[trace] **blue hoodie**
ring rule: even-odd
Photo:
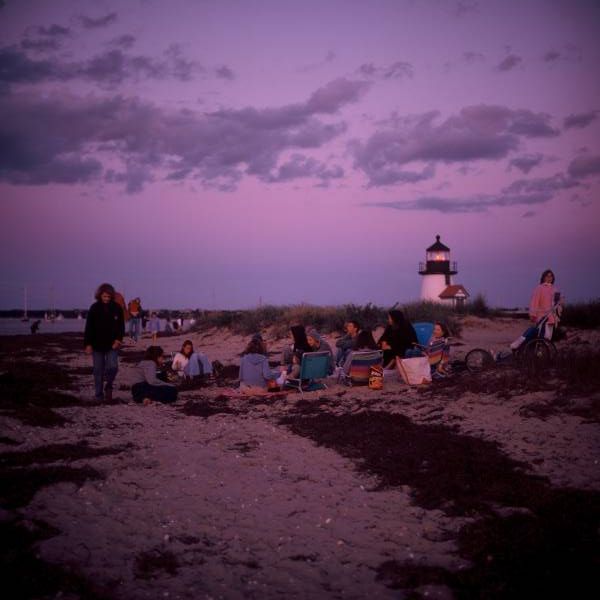
[[[280,376],[280,372],[271,370],[269,366],[267,356],[260,354],[251,353],[242,356],[239,373],[240,384],[267,389],[267,384],[268,380],[276,379]]]

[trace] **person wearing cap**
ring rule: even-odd
[[[313,329],[307,333],[307,340],[312,352],[320,352],[325,351],[329,352],[330,356],[329,375],[333,374],[335,367],[335,363],[333,351],[329,345],[324,339],[317,331]]]

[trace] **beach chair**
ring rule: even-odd
[[[325,350],[321,352],[305,352],[302,356],[299,378],[295,379],[287,379],[285,382],[285,387],[290,387],[297,390],[303,395],[303,391],[312,391],[327,388],[325,384],[317,381],[327,377],[329,373],[329,369],[331,358],[331,354]]]
[[[430,322],[418,322],[416,323],[411,323],[414,329],[417,336],[417,341],[420,346],[426,346],[428,343],[433,333],[434,323]]]
[[[343,383],[347,385],[368,385],[372,366],[382,366],[383,360],[383,353],[379,350],[368,350],[366,351],[353,351],[351,354],[351,362],[348,375],[342,370],[339,372],[338,383]]]

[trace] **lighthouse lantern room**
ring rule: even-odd
[[[452,278],[457,274],[457,263],[450,260],[450,249],[440,241],[440,235],[436,235],[436,242],[426,249],[426,262],[419,263],[419,274],[423,277],[421,289],[421,300],[446,303],[459,307],[463,305],[469,295],[465,288],[459,284],[454,286]]]

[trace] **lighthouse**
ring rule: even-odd
[[[436,235],[436,242],[426,249],[426,261],[419,263],[419,273],[422,277],[421,300],[450,304],[457,308],[461,308],[469,296],[467,290],[460,284],[453,284],[453,276],[458,273],[457,263],[450,260],[450,249],[440,241],[440,235]]]

